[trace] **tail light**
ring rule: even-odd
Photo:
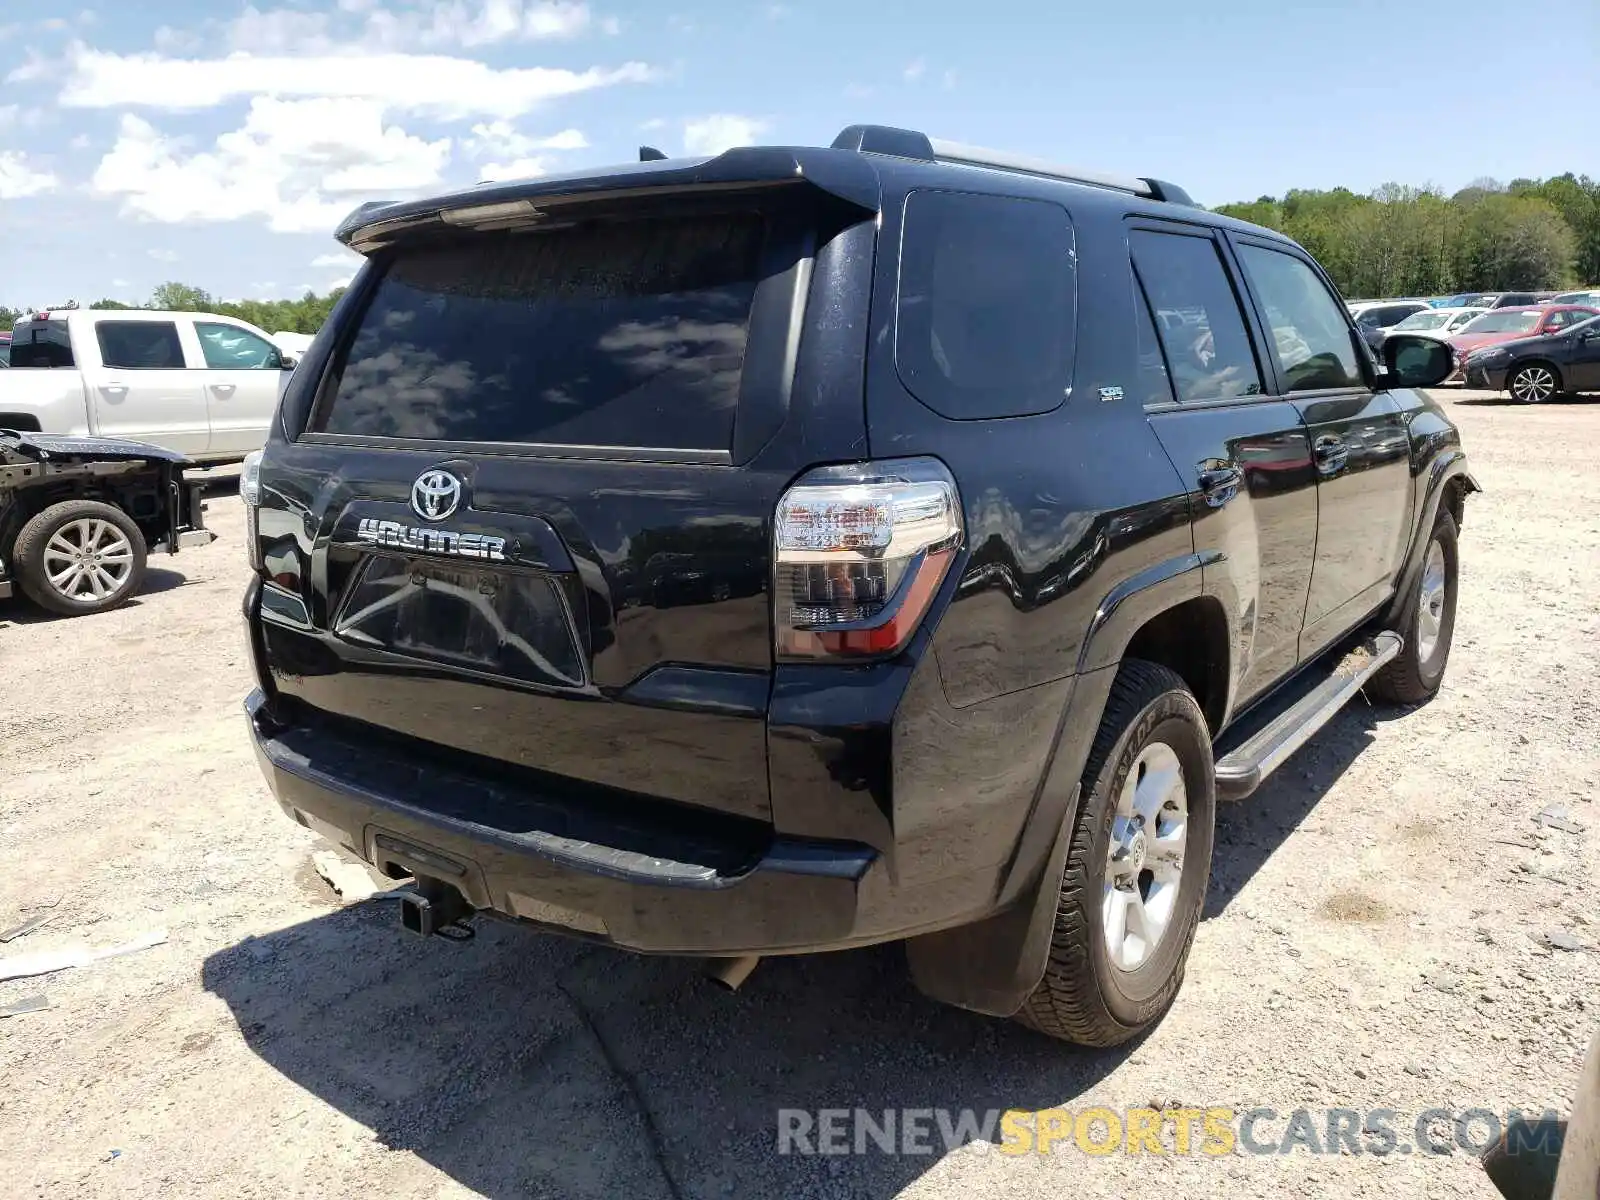
[[[908,459],[816,469],[801,478],[779,499],[774,526],[774,622],[776,655],[781,659],[886,656],[900,651],[919,627],[962,542],[963,531],[957,486],[944,465],[933,459]]]
[[[247,555],[250,567],[258,571],[264,569],[259,540],[258,510],[260,499],[260,465],[263,451],[257,450],[249,453],[242,462],[239,484],[240,494],[245,506]]]

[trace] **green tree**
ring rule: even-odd
[[[87,307],[92,310],[130,310],[136,307],[113,299],[105,298],[92,303]]]
[[[13,329],[15,322],[23,316],[23,311],[0,306],[0,331],[9,331]]]
[[[210,294],[201,289],[169,280],[156,288],[146,308],[173,311],[213,311],[216,303]]]

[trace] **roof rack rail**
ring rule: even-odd
[[[934,138],[917,131],[877,125],[852,125],[843,130],[832,144],[833,148],[931,161],[945,162],[1011,171],[1108,188],[1151,199],[1193,206],[1194,202],[1182,187],[1158,179],[1124,176],[1054,163],[1026,156]]]

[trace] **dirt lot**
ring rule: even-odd
[[[736,997],[711,991],[692,962],[644,960],[491,924],[464,946],[409,937],[389,903],[343,907],[310,867],[315,841],[271,805],[247,747],[239,705],[249,683],[237,603],[244,581],[239,503],[224,486],[210,504],[219,542],[163,563],[136,604],[98,618],[46,621],[18,604],[0,605],[0,928],[59,898],[51,924],[0,949],[0,956],[169,931],[164,946],[44,978],[0,983],[0,1006],[43,991],[54,1007],[0,1022],[0,1195],[17,1196],[717,1197],[722,1196],[1491,1196],[1469,1155],[1085,1156],[1068,1141],[1052,1156],[1003,1157],[981,1139],[948,1154],[810,1158],[774,1154],[778,1108],[1038,1108],[1164,1104],[1397,1110],[1401,1144],[1422,1109],[1565,1109],[1600,998],[1600,653],[1599,405],[1495,406],[1446,392],[1487,494],[1469,505],[1456,649],[1444,693],[1417,712],[1353,706],[1250,801],[1222,813],[1209,907],[1176,1008],[1141,1046],[1090,1054],[919,999],[892,948],[764,964]],[[1547,805],[1564,809],[1577,834],[1535,823]],[[1287,1121],[1263,1121],[1257,1138],[1276,1142]]]

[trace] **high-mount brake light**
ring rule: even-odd
[[[816,469],[800,479],[779,500],[774,523],[774,647],[780,660],[892,655],[902,649],[919,627],[960,546],[963,530],[958,492],[951,474],[935,459],[911,459]]]

